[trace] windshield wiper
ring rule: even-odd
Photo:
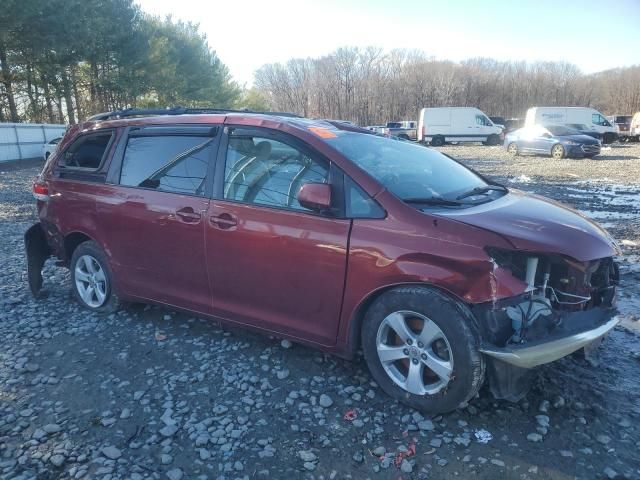
[[[433,205],[454,206],[459,206],[463,204],[455,200],[451,200],[440,197],[427,197],[423,198],[418,197],[402,198],[405,203],[416,204]]]
[[[485,186],[477,187],[456,197],[456,200],[460,200],[472,196],[489,192],[490,191],[502,191],[507,193],[508,189],[502,185],[496,184],[491,184]]]

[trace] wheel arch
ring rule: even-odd
[[[89,241],[93,241],[95,240],[85,233],[80,231],[74,231],[65,235],[63,243],[64,249],[64,257],[65,262],[70,262],[74,251],[80,244]]]
[[[418,287],[432,290],[454,301],[458,306],[462,308],[462,313],[467,317],[478,327],[478,323],[467,303],[454,293],[438,285],[426,282],[409,282],[405,283],[398,283],[382,286],[368,294],[358,305],[351,316],[348,331],[347,345],[349,357],[354,357],[360,347],[361,341],[361,330],[365,315],[372,304],[379,298],[386,293],[393,290],[406,287]]]

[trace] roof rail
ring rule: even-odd
[[[233,109],[210,108],[204,107],[200,108],[196,107],[192,108],[179,107],[175,107],[162,109],[140,109],[130,108],[116,111],[100,113],[92,116],[87,119],[89,121],[99,121],[113,119],[120,119],[130,117],[155,116],[168,115],[201,114],[215,114],[238,113],[243,113],[267,115],[296,118],[301,118],[300,116],[292,113],[284,112],[272,112],[254,111],[246,109],[239,110]]]

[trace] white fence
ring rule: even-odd
[[[0,162],[33,158],[42,157],[42,145],[54,138],[64,135],[66,125],[46,124],[10,123],[0,123]]]

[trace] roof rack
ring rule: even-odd
[[[100,121],[112,119],[119,119],[131,117],[156,116],[167,115],[202,114],[214,114],[243,113],[269,115],[294,118],[301,118],[300,116],[292,113],[284,112],[272,112],[254,111],[246,109],[237,110],[233,109],[207,108],[196,108],[173,107],[162,109],[140,109],[130,108],[116,111],[100,113],[92,116],[87,119],[89,121]]]

